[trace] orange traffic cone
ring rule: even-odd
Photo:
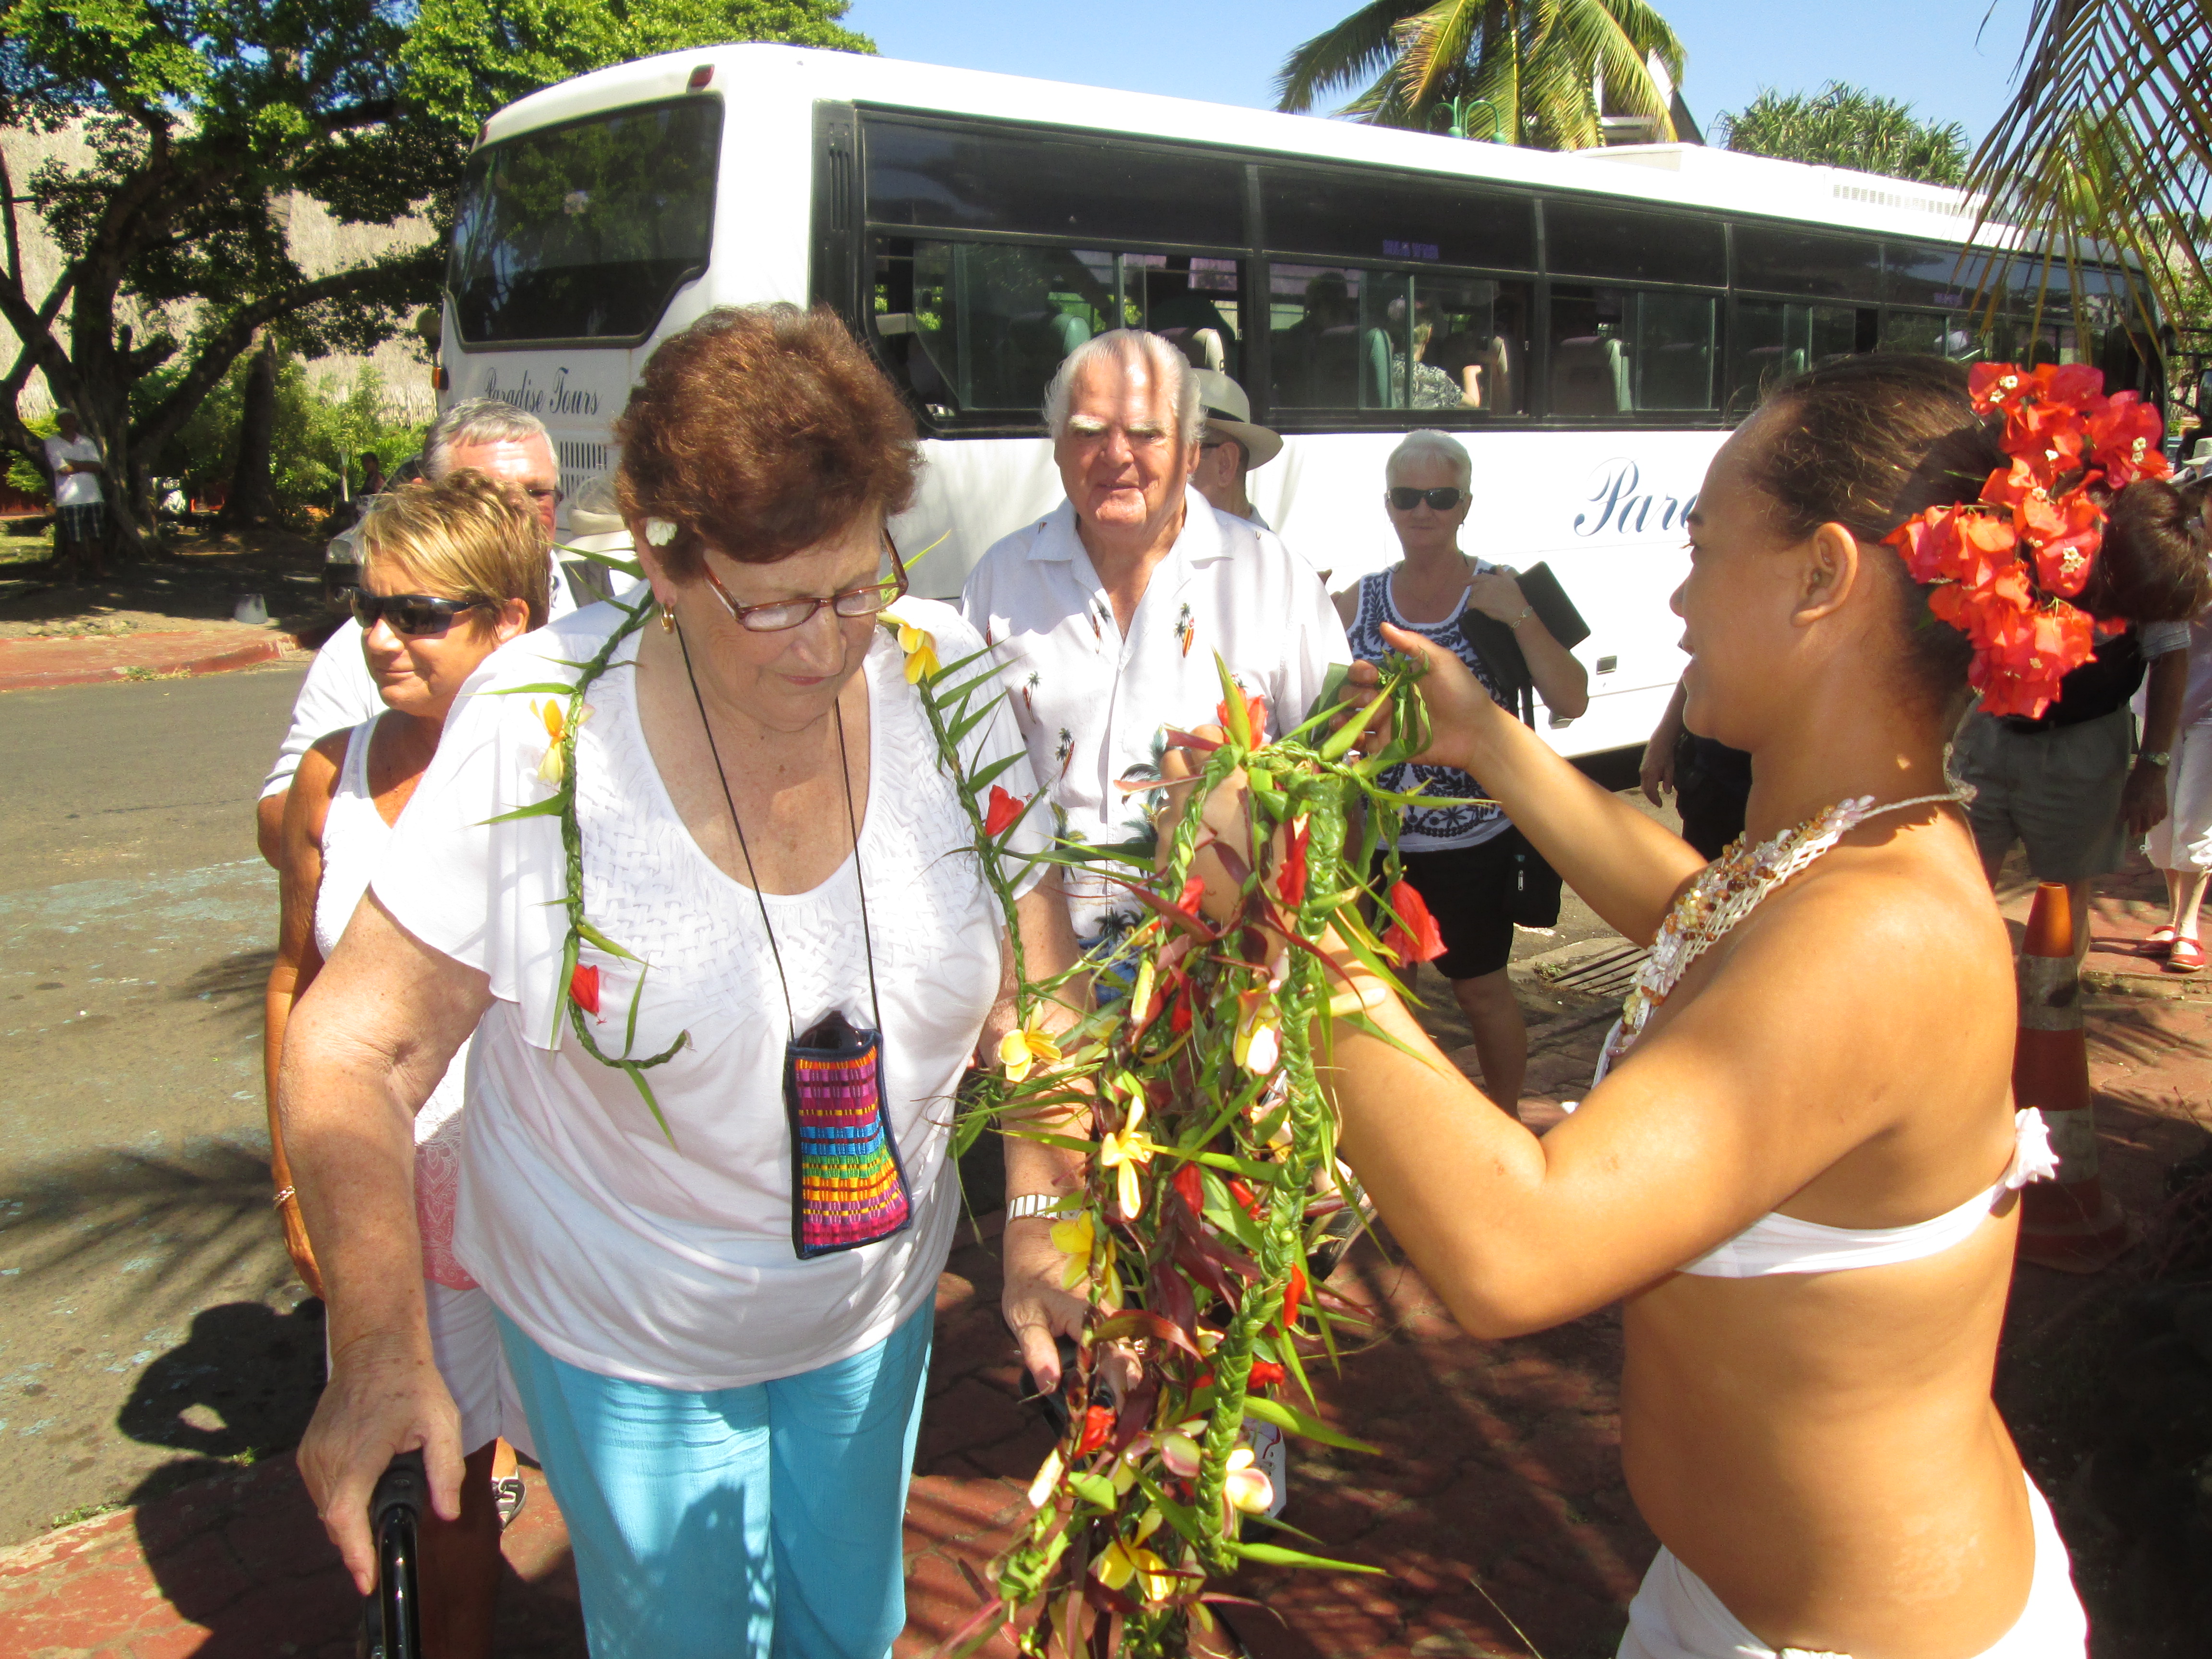
[[[2094,1273],[2110,1263],[2128,1244],[2127,1224],[2122,1209],[2101,1187],[2082,1014],[2067,889],[2063,884],[2045,882],[2039,886],[2017,966],[2019,1021],[2013,1077],[2015,1107],[2041,1110],[2060,1166],[2055,1181],[2033,1182],[2024,1189],[2018,1253],[2021,1259],[2066,1272]]]

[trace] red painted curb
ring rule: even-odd
[[[143,665],[156,674],[195,677],[246,667],[283,657],[294,643],[287,635],[256,640],[226,651],[181,661],[93,665],[46,670],[0,666],[0,692],[89,684],[107,684],[128,678],[128,668]]]

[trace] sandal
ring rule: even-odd
[[[2179,937],[2177,930],[2170,925],[2156,928],[2141,942],[2145,954],[2163,955],[2174,943]]]
[[[2180,975],[2194,974],[2203,969],[2207,958],[2200,940],[2178,936],[2172,943],[2165,966],[2166,972]]]

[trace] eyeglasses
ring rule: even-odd
[[[738,623],[751,632],[787,631],[806,624],[826,605],[840,617],[856,618],[878,615],[908,592],[908,577],[894,544],[887,538],[885,546],[894,573],[890,580],[826,596],[742,606],[732,599],[707,563],[701,566],[711,587]]]
[[[1454,487],[1440,487],[1425,489],[1403,486],[1389,489],[1388,496],[1391,507],[1401,512],[1411,512],[1425,501],[1431,508],[1439,512],[1450,511],[1466,497],[1467,492]]]
[[[380,619],[386,621],[395,633],[411,637],[440,637],[447,633],[455,619],[467,611],[490,607],[491,601],[456,599],[422,594],[379,595],[356,587],[349,592],[352,616],[366,633],[374,628]]]

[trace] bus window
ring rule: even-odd
[[[1718,222],[1685,216],[1630,210],[1612,203],[1551,198],[1544,204],[1547,269],[1553,272],[1630,282],[1683,283],[1719,288],[1727,282],[1724,234]]]
[[[556,341],[637,342],[649,335],[679,286],[702,275],[709,260],[723,106],[716,99],[691,99],[678,103],[636,107],[508,139],[480,149],[468,162],[446,279],[464,346]]]
[[[1529,285],[1492,279],[1341,266],[1273,264],[1270,325],[1271,407],[1277,410],[1430,410],[1517,413],[1524,410]]]
[[[1891,309],[1885,317],[1880,349],[1885,351],[1938,356],[1965,362],[1988,359],[1993,343],[1988,335],[1977,330],[1974,319],[1965,312],[1936,313],[1911,312]]]
[[[1717,301],[1711,295],[1555,285],[1551,295],[1550,414],[1573,416],[1602,416],[1650,410],[1704,411],[1714,409]]]
[[[1732,343],[1731,392],[1727,407],[1730,413],[1742,413],[1755,406],[1765,392],[1815,366],[1857,352],[1863,332],[1869,331],[1875,308],[1759,300],[1739,301]]]
[[[1373,173],[1357,176],[1269,167],[1263,174],[1261,199],[1267,246],[1289,253],[1362,260],[1420,261],[1528,271],[1535,267],[1533,204],[1529,200],[1469,185]]]
[[[1243,242],[1242,167],[1231,160],[1124,142],[1045,136],[967,124],[955,126],[870,113],[864,118],[867,219],[875,225],[1025,234],[1097,244]]]
[[[878,240],[872,324],[883,356],[934,420],[979,415],[1001,423],[1034,420],[1061,358],[1097,335],[1122,326],[1152,328],[1176,343],[1194,364],[1237,372],[1243,266],[1234,259],[1208,256],[1153,255],[994,243],[951,242],[892,237]]]
[[[1881,245],[1875,240],[1820,234],[1773,226],[1737,223],[1734,234],[1735,283],[1740,288],[1791,295],[1875,301],[1880,300],[1882,273]]]
[[[1234,259],[1182,255],[1125,254],[1122,258],[1125,323],[1159,333],[1175,343],[1196,366],[1213,368],[1240,379],[1241,358],[1237,325],[1242,298],[1241,263]]]

